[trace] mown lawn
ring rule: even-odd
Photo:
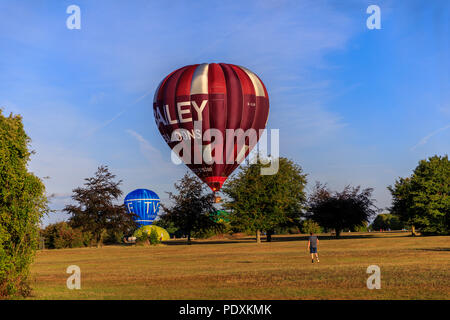
[[[312,264],[306,246],[305,236],[276,236],[274,242],[257,244],[250,239],[215,241],[198,241],[190,246],[171,241],[163,245],[150,247],[128,246],[108,246],[101,248],[46,250],[38,252],[32,271],[33,299],[450,299],[450,237],[411,237],[406,233],[374,233],[345,235],[339,240],[322,237],[319,246],[320,263]],[[66,286],[66,268],[70,265],[78,265],[81,269],[81,290],[69,290]],[[369,265],[378,265],[381,269],[381,290],[369,290],[366,286],[367,275],[366,270]]]

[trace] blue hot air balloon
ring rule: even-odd
[[[128,194],[124,199],[124,203],[127,209],[128,213],[133,213],[137,215],[134,219],[140,226],[151,225],[154,220],[157,216],[159,210],[160,204],[160,199],[156,193],[150,190],[146,189],[136,189]]]

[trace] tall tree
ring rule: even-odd
[[[220,225],[215,223],[210,217],[210,213],[214,211],[214,195],[206,190],[205,185],[195,176],[186,173],[180,181],[174,184],[177,193],[167,192],[173,204],[172,206],[161,205],[165,213],[162,218],[164,221],[173,223],[174,227],[187,236],[188,240],[188,244],[191,244],[191,233],[204,231],[213,228],[220,227]]]
[[[18,115],[11,115],[4,117],[0,108],[0,299],[15,295],[27,296],[31,290],[27,282],[29,268],[38,245],[39,223],[43,214],[48,211],[44,185],[40,179],[27,170],[27,165],[31,153],[28,148],[30,140],[23,128],[22,118]]]
[[[399,217],[403,222],[412,227],[413,235],[415,227],[419,227],[422,233],[429,233],[444,234],[449,232],[450,228],[450,163],[447,155],[442,157],[436,155],[425,160],[421,160],[411,176],[406,178],[400,178],[396,180],[394,186],[389,186],[388,189],[391,193],[393,198],[392,205],[390,209],[391,213]]]
[[[261,169],[264,165],[260,163],[246,165],[242,167],[237,175],[230,178],[222,190],[228,196],[229,200],[224,205],[227,209],[231,210],[231,225],[243,230],[256,233],[256,240],[259,244],[261,231],[266,231],[268,236],[266,241],[271,241],[271,235],[276,227],[283,227],[298,224],[306,198],[304,190],[306,183],[306,175],[302,173],[302,168],[290,160],[281,157],[278,161],[279,167],[278,173],[271,175],[261,175]]]
[[[85,179],[84,187],[79,187],[73,190],[72,199],[79,204],[75,204],[67,205],[63,210],[70,214],[69,222],[72,227],[77,228],[82,228],[83,231],[92,233],[98,246],[102,245],[103,241],[103,237],[106,231],[116,231],[129,232],[136,227],[132,217],[126,213],[126,207],[122,204],[116,204],[118,198],[123,194],[119,187],[123,180],[114,181],[116,176],[110,173],[107,166],[100,166],[94,176]]]
[[[376,214],[377,207],[373,204],[375,200],[371,198],[373,190],[372,188],[368,188],[361,190],[360,186],[354,187],[347,186],[340,192],[332,192],[325,184],[316,183],[315,187],[309,198],[309,207],[306,216],[317,222],[321,226],[328,229],[334,229],[336,233],[336,237],[340,236],[342,230],[347,229],[354,230],[368,222],[371,217]]]

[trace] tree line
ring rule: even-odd
[[[410,177],[397,179],[393,186],[387,186],[393,197],[392,207],[386,208],[390,213],[379,214],[382,210],[376,206],[372,188],[345,186],[342,191],[333,191],[325,184],[317,182],[308,196],[305,191],[307,176],[299,165],[286,158],[279,158],[279,170],[277,174],[270,176],[260,174],[261,164],[242,165],[238,173],[228,179],[222,190],[226,197],[222,205],[229,214],[229,223],[214,223],[209,219],[213,204],[213,198],[205,186],[194,176],[187,174],[175,185],[178,194],[168,193],[173,206],[163,205],[164,214],[157,223],[180,231],[187,236],[189,243],[191,235],[212,234],[216,232],[244,232],[255,235],[257,243],[261,241],[261,233],[265,232],[267,241],[271,241],[271,236],[275,233],[302,231],[307,232],[334,232],[337,238],[345,231],[396,230],[409,228],[415,236],[417,230],[424,234],[448,234],[450,214],[450,164],[447,155],[441,157],[436,155],[420,162]],[[368,223],[374,218],[372,225]]]
[[[176,192],[167,192],[169,201],[161,204],[162,211],[159,218],[153,224],[164,228],[174,237],[186,237],[189,244],[192,237],[203,238],[219,234],[234,233],[254,234],[257,242],[261,242],[261,233],[265,234],[266,240],[270,242],[273,234],[287,233],[332,232],[338,237],[345,231],[396,230],[408,228],[415,234],[417,229],[424,234],[447,234],[449,229],[448,190],[449,163],[447,156],[442,157],[435,156],[420,162],[411,177],[398,179],[394,185],[388,187],[393,197],[393,203],[389,213],[380,214],[380,210],[372,197],[373,189],[347,186],[340,191],[333,191],[325,184],[317,182],[308,196],[306,192],[307,176],[303,171],[301,166],[286,158],[279,158],[279,172],[273,175],[261,175],[262,163],[242,165],[238,173],[228,179],[222,190],[226,198],[220,205],[227,216],[227,221],[216,221],[213,214],[218,211],[213,194],[197,177],[187,173],[173,185]],[[121,180],[115,182],[115,175],[109,172],[108,167],[100,166],[93,177],[85,179],[85,186],[74,189],[72,197],[75,204],[67,205],[63,210],[71,215],[68,222],[62,222],[48,226],[42,233],[47,248],[75,247],[96,245],[100,246],[104,243],[121,243],[124,236],[129,235],[137,228],[131,216],[127,214],[123,204],[116,204],[122,193],[120,189]],[[375,218],[370,226],[368,222]]]
[[[217,207],[212,194],[197,177],[187,174],[175,184],[175,193],[168,192],[170,202],[162,205],[162,216],[154,224],[159,225],[175,236],[186,236],[189,243],[192,237],[203,237],[226,232],[244,232],[256,235],[256,240],[261,242],[261,234],[265,232],[267,241],[271,241],[271,235],[285,231],[335,231],[337,238],[343,230],[364,230],[369,222],[379,211],[372,196],[373,189],[348,186],[341,191],[333,191],[325,184],[317,183],[309,195],[305,192],[307,176],[299,165],[286,158],[279,158],[279,173],[271,176],[260,175],[261,164],[242,165],[238,173],[229,178],[222,191],[225,196],[222,206],[227,216],[218,218]],[[23,128],[22,118],[18,115],[4,116],[0,109],[0,298],[15,295],[27,296],[31,293],[28,283],[29,268],[39,244],[40,236],[45,238],[47,246],[53,248],[98,245],[120,242],[124,235],[128,235],[137,228],[132,216],[126,213],[125,206],[118,201],[122,195],[121,184],[106,166],[100,166],[93,177],[85,179],[84,185],[73,190],[72,203],[63,209],[70,217],[67,222],[61,222],[40,230],[40,222],[43,216],[50,213],[44,183],[26,168],[32,153],[29,148],[30,139]],[[411,176],[397,179],[393,185],[388,187],[393,199],[388,216],[379,215],[374,222],[381,223],[385,229],[398,225],[410,227],[413,232],[419,231],[423,234],[448,234],[450,219],[450,164],[447,156],[435,156],[420,161]]]

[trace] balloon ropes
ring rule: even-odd
[[[269,100],[267,91],[261,79],[254,73],[246,68],[236,65],[221,63],[203,64],[185,66],[172,72],[162,80],[155,93],[153,107],[155,120],[159,130],[164,139],[177,156],[204,182],[209,186],[214,193],[220,190],[223,184],[228,177],[248,155],[258,141],[267,123],[269,110]]]

